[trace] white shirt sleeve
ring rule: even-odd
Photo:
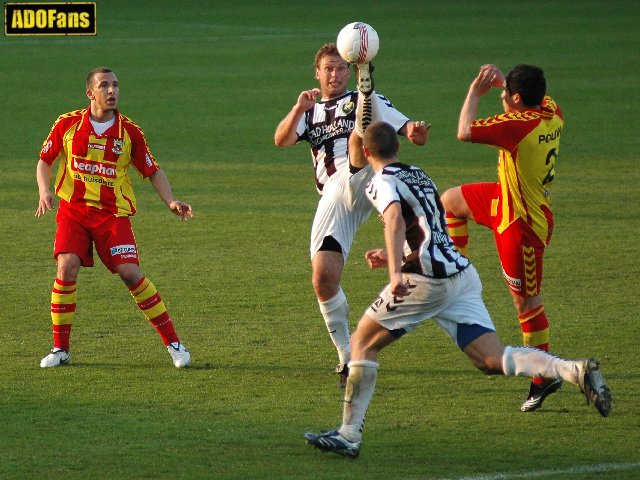
[[[374,100],[375,104],[373,108],[373,116],[372,123],[376,121],[383,121],[390,124],[398,132],[410,119],[396,109],[390,101],[383,95],[375,91],[375,95],[371,97]]]
[[[382,215],[389,205],[394,202],[399,202],[400,198],[393,181],[393,177],[388,175],[382,175],[378,173],[373,177],[366,190],[368,197],[375,209]]]

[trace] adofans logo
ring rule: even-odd
[[[5,3],[5,35],[96,35],[96,2],[80,2],[76,3],[68,2],[66,3]]]

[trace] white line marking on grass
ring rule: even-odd
[[[611,463],[609,464],[604,464],[576,466],[563,469],[545,470],[517,473],[498,473],[481,475],[450,478],[442,478],[438,480],[498,480],[521,479],[528,479],[544,477],[552,475],[577,475],[587,473],[606,473],[615,471],[632,470],[640,468],[640,463]]]

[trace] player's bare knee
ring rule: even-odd
[[[441,201],[445,207],[446,209],[447,204],[450,202],[451,198],[451,190],[453,189],[447,189],[440,195]]]
[[[460,191],[460,187],[454,187],[446,190],[442,193],[441,198],[442,203],[446,210],[449,211],[454,207],[457,202],[458,191]]]
[[[471,213],[464,197],[460,186],[447,189],[440,197],[445,210],[459,218],[467,219],[472,217]]]
[[[353,335],[350,340],[350,344],[352,353],[352,358],[356,357],[359,358],[364,358],[365,353],[368,351],[368,345],[369,343],[366,338],[363,338],[359,336]]]
[[[322,300],[328,300],[334,297],[337,293],[339,289],[339,277],[337,280],[334,275],[333,275],[323,271],[314,271],[312,277],[312,284],[317,297]]]
[[[60,254],[57,259],[57,277],[64,281],[76,281],[78,273],[81,263],[80,259],[76,256],[72,254]]]
[[[350,342],[351,350],[351,359],[371,359],[373,354],[377,359],[377,355],[380,349],[374,348],[371,341],[360,341],[356,340],[354,343],[353,337]]]
[[[138,266],[134,264],[124,264],[118,265],[115,269],[116,273],[118,274],[125,285],[130,288],[136,285],[144,277]]]

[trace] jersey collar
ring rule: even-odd
[[[119,138],[123,138],[122,127],[121,114],[117,108],[114,113],[115,117],[114,124],[105,131],[101,137],[108,136]],[[83,113],[82,118],[81,125],[80,129],[88,132],[92,132],[97,138],[90,121],[90,105]]]

